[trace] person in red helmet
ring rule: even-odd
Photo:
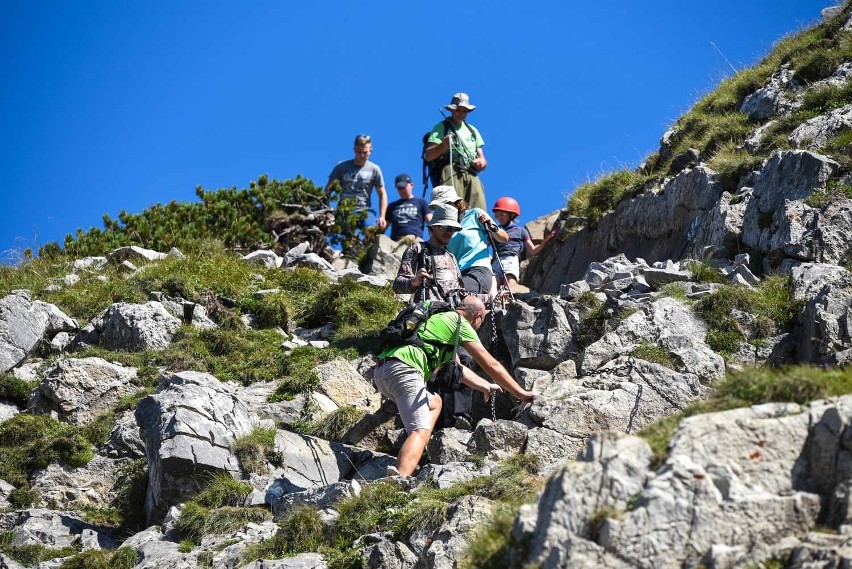
[[[492,270],[499,283],[505,283],[510,289],[514,289],[518,283],[520,256],[522,249],[526,248],[528,255],[536,255],[557,233],[552,230],[542,241],[539,245],[535,245],[528,230],[523,226],[517,224],[515,220],[520,214],[520,207],[517,201],[511,197],[500,197],[492,208],[494,215],[500,226],[509,236],[508,242],[504,243],[496,242],[495,257],[492,261]]]

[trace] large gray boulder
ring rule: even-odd
[[[764,121],[777,115],[786,114],[796,107],[795,98],[791,92],[800,86],[795,77],[795,71],[786,64],[776,73],[771,76],[767,85],[747,96],[740,106],[740,112],[747,114],[753,121]]]
[[[75,331],[78,327],[77,321],[66,315],[54,305],[38,301],[31,302],[28,291],[16,290],[0,300],[0,372],[5,372],[24,361],[42,339],[50,340],[56,333]]]
[[[395,462],[395,457],[289,431],[277,430],[275,438],[275,451],[281,458],[281,463],[273,470],[260,490],[263,496],[261,501],[256,497],[251,498],[257,503],[266,503],[272,505],[274,511],[279,512],[287,508],[290,502],[284,495],[323,487],[346,480],[375,480],[385,476],[387,466]],[[261,486],[254,480],[255,487]]]
[[[852,468],[848,445],[852,412],[852,395],[818,402],[805,406],[777,403],[693,416],[682,421],[669,446],[669,458],[655,474],[650,469],[650,452],[645,442],[630,438],[611,446],[610,453],[590,452],[582,462],[569,463],[550,480],[537,505],[523,508],[516,525],[516,538],[528,536],[532,543],[526,561],[541,563],[542,568],[571,566],[592,551],[604,567],[621,567],[624,563],[641,568],[697,566],[745,566],[768,560],[778,548],[787,549],[805,537],[818,520],[836,528],[849,523]]]
[[[583,540],[594,540],[596,532],[593,521],[595,514],[605,508],[617,511],[626,509],[633,498],[642,490],[650,476],[651,450],[643,440],[614,433],[601,433],[590,440],[583,455],[576,461],[566,462],[549,480],[537,504],[522,506],[512,534],[520,540],[529,541],[529,560],[541,563],[543,568],[579,566],[578,561],[587,555],[586,549],[596,549],[590,545],[576,547]],[[601,567],[617,567],[610,563],[602,563]],[[598,557],[607,557],[601,547]]]
[[[798,360],[804,362],[821,363],[832,362],[837,353],[852,348],[852,274],[844,271],[831,278],[824,278],[822,288],[808,300],[799,316],[799,335]]]
[[[518,300],[507,307],[505,313],[501,315],[497,328],[502,334],[512,360],[512,367],[521,366],[540,369],[550,369],[578,352],[579,348],[573,340],[573,329],[579,326],[580,314],[578,307],[560,299],[551,297],[544,297],[534,306]]]
[[[141,400],[134,412],[145,442],[149,471],[149,479],[145,509],[149,520],[159,520],[169,507],[182,501],[192,493],[198,491],[205,481],[217,473],[228,473],[235,477],[240,476],[240,464],[230,449],[234,440],[251,433],[256,421],[238,396],[236,387],[220,382],[210,374],[187,371],[173,374],[163,374],[158,392]]]
[[[483,497],[471,495],[464,497],[450,507],[447,513],[447,519],[431,537],[431,542],[424,554],[429,567],[437,569],[455,569],[467,550],[470,542],[478,528],[486,524],[492,517],[495,505],[493,501]]]
[[[789,137],[789,141],[796,147],[817,150],[822,149],[832,137],[844,131],[852,130],[852,104],[849,104],[823,115],[807,120],[793,131]]]
[[[91,422],[101,413],[112,407],[122,398],[136,392],[140,388],[131,383],[138,377],[136,368],[126,367],[108,362],[100,357],[80,358],[61,358],[44,371],[44,379],[31,397],[30,402],[31,411],[36,414],[55,413],[59,420],[78,425]]]
[[[137,246],[125,246],[116,249],[108,253],[106,257],[108,261],[114,264],[119,264],[126,261],[134,263],[157,261],[168,259],[168,253],[163,253]]]
[[[658,364],[621,357],[605,365],[592,376],[557,381],[545,388],[529,409],[529,418],[537,425],[546,428],[548,432],[538,434],[534,428],[528,433],[533,445],[546,445],[544,449],[552,449],[552,454],[546,455],[545,466],[575,456],[586,440],[602,429],[634,434],[657,420],[680,411],[692,400],[703,395],[705,390],[696,374],[680,373]],[[531,451],[539,456],[546,453]]]
[[[401,261],[403,253],[413,240],[405,240],[395,241],[383,234],[377,235],[377,237],[371,250],[366,273],[375,276],[383,277],[392,281],[396,277]]]
[[[601,339],[587,347],[582,357],[581,375],[597,370],[603,364],[619,356],[630,354],[644,342],[649,342],[673,353],[680,362],[680,368],[682,372],[696,375],[702,382],[709,382],[724,377],[724,360],[707,346],[705,339],[707,331],[705,323],[687,307],[677,300],[669,297],[664,297],[649,304],[622,321],[613,331],[606,334]]]
[[[85,505],[97,507],[110,503],[115,496],[116,484],[123,467],[127,464],[127,460],[115,460],[98,455],[87,464],[80,467],[70,467],[53,462],[44,469],[36,471],[31,478],[32,489],[38,491],[43,501],[55,504],[55,508],[69,509],[78,508]]]
[[[813,222],[815,211],[802,204],[803,200],[817,190],[825,187],[826,182],[840,165],[826,157],[808,151],[792,150],[775,153],[763,166],[756,180],[752,194],[743,216],[743,228],[742,239],[744,244],[759,251],[768,252],[789,246],[788,255],[806,259],[798,245],[804,233]]]
[[[105,528],[88,523],[71,513],[44,509],[30,509],[4,514],[0,518],[0,531],[9,532],[9,546],[16,548],[31,546],[39,546],[51,549],[60,549],[82,543],[85,549],[98,548],[113,548],[117,545],[109,536],[109,531]]]
[[[129,351],[162,350],[169,346],[181,325],[181,320],[171,315],[160,302],[152,301],[144,304],[116,303],[107,308],[103,315],[93,320],[75,339],[75,344],[83,343],[99,345],[107,349]]]

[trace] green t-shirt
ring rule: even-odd
[[[432,371],[451,358],[453,353],[453,343],[459,319],[461,323],[459,335],[459,346],[467,342],[480,342],[476,332],[468,321],[455,311],[449,311],[433,315],[420,327],[418,334],[425,344],[423,349],[410,345],[404,345],[387,349],[377,356],[383,358],[393,357],[421,371],[425,379],[431,376]],[[429,340],[446,344],[443,348],[430,344]]]
[[[456,160],[455,156],[460,156],[464,165],[469,166],[476,157],[478,148],[484,146],[484,141],[476,128],[463,123],[456,131],[456,135],[453,140],[452,150],[454,155],[454,161]],[[440,144],[446,133],[443,120],[434,126],[427,139],[427,144]]]

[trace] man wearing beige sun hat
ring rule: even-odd
[[[486,201],[483,187],[478,174],[488,166],[482,148],[485,143],[478,130],[467,123],[466,116],[477,107],[471,104],[467,93],[455,93],[445,108],[451,112],[451,117],[436,124],[426,138],[424,157],[430,164],[432,186],[452,185],[471,208],[486,209]]]

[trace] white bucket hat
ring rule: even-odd
[[[450,104],[445,105],[445,109],[452,111],[458,108],[463,108],[469,111],[475,110],[476,106],[470,104],[469,100],[469,96],[465,93],[460,92],[453,95],[452,99]]]
[[[438,226],[452,227],[458,229],[462,228],[461,224],[458,221],[458,209],[449,205],[436,205],[431,219],[428,223],[429,227]]]
[[[449,185],[440,185],[433,188],[430,202],[429,209],[433,209],[437,206],[442,205],[453,205],[457,202],[462,199],[457,193],[454,187]]]

